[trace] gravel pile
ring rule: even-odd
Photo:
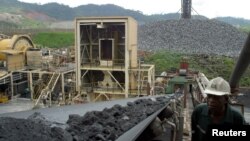
[[[1,117],[0,120],[0,141],[72,141],[72,136],[64,130],[61,128],[48,126],[49,123],[45,123],[45,121],[41,122],[32,120],[24,119],[19,119],[8,117]]]
[[[153,113],[160,109],[169,100],[160,98],[155,101],[148,99],[144,99],[138,100],[132,103],[132,102],[127,103],[128,106],[124,107],[120,106],[121,105],[116,105],[109,109],[105,109],[102,111],[93,111],[88,113],[83,116],[75,115],[70,115],[69,119],[66,124],[69,124],[69,128],[65,129],[72,135],[75,140],[88,141],[111,141],[115,140],[125,132]]]
[[[169,102],[169,100],[177,96],[176,94],[174,97],[160,97],[153,99],[140,99],[133,102],[128,102],[126,106],[115,105],[111,108],[107,108],[102,111],[92,111],[87,113],[83,116],[77,115],[69,115],[69,119],[63,126],[49,121],[45,118],[39,113],[35,113],[26,119],[19,119],[8,117],[0,117],[0,141],[53,141],[114,141],[121,135],[125,132],[130,129],[141,121],[149,116],[161,108]]]
[[[241,32],[236,28],[228,24],[215,20],[203,20],[191,19],[189,20],[182,19],[178,20],[171,20],[161,21],[140,26],[138,32],[138,49],[157,51],[162,50],[171,50],[186,53],[209,54],[213,54],[231,56],[238,56],[241,49],[244,45],[245,41],[247,37],[247,34]]]

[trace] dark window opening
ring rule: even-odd
[[[113,50],[112,45],[113,47],[113,42],[112,41],[114,40],[100,40],[100,44],[101,54],[101,60],[112,60],[112,54]]]

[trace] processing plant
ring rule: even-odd
[[[141,95],[151,95],[150,89],[154,87],[154,65],[142,64],[140,59],[137,56],[137,23],[132,17],[87,17],[85,18],[77,18],[76,21],[76,60],[76,89],[79,94],[85,95],[88,99],[88,101],[107,100],[125,98]]]
[[[44,51],[35,47],[30,39],[28,35],[23,35],[10,37],[1,35],[0,44],[0,52],[3,66],[0,79],[1,91],[3,96],[7,96],[7,100],[22,96],[31,100],[35,109],[23,111],[4,113],[0,114],[0,128],[0,132],[6,133],[0,135],[0,140],[37,140],[96,141],[104,140],[129,141],[135,141],[168,140],[179,141],[183,140],[183,134],[190,135],[190,125],[189,107],[194,108],[197,104],[205,101],[206,97],[204,90],[208,84],[209,80],[203,72],[194,72],[189,68],[188,59],[184,57],[180,62],[180,68],[172,72],[164,72],[159,76],[155,76],[155,65],[143,64],[142,60],[137,56],[137,23],[132,17],[80,17],[75,19],[75,47],[73,51],[75,60],[71,61],[72,56],[70,51],[66,50],[48,50]],[[240,77],[244,72],[249,63],[249,59],[245,59],[249,54],[250,35],[249,36],[234,73],[230,82],[231,86],[235,89]],[[42,105],[49,105],[50,108],[38,108]],[[241,72],[241,74],[237,76],[236,71]],[[6,97],[2,101],[6,102]],[[244,108],[241,112],[244,114]]]

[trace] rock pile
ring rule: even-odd
[[[162,50],[169,50],[176,51],[184,53],[211,54],[223,55],[230,56],[238,56],[241,49],[244,45],[247,35],[246,33],[241,32],[236,28],[228,24],[215,20],[181,19],[179,20],[169,20],[146,24],[139,27],[138,32],[138,49],[157,51]]]
[[[137,124],[160,109],[169,102],[170,99],[176,97],[176,95],[172,97],[158,97],[154,99],[139,99],[133,102],[128,102],[126,106],[114,105],[113,107],[104,109],[103,111],[95,111],[87,112],[84,116],[78,115],[69,115],[69,118],[65,125],[59,125],[48,120],[39,113],[35,113],[31,115],[26,119],[19,119],[8,117],[0,117],[0,141],[40,141],[114,141],[125,132],[130,129]]]
[[[69,119],[66,123],[70,126],[66,130],[73,135],[74,140],[89,141],[104,141],[108,140],[112,141],[117,139],[121,135],[128,130],[158,110],[163,106],[166,101],[160,101],[161,99],[156,100],[158,101],[153,101],[150,99],[141,99],[134,102],[128,102],[126,108],[119,105],[115,105],[109,109],[105,109],[102,111],[92,111],[87,113],[83,116],[75,115],[70,115]]]
[[[1,117],[0,120],[0,141],[68,141],[72,140],[72,136],[61,128],[57,127],[51,127],[46,124],[45,121],[41,122],[37,122],[33,120],[25,119],[19,119],[8,117]]]

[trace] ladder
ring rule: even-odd
[[[42,89],[40,94],[38,98],[35,103],[34,107],[37,107],[40,102],[40,100],[43,98],[47,98],[50,94],[51,96],[51,93],[54,89],[60,76],[61,75],[57,73],[53,73],[52,77],[51,78],[46,87]]]

